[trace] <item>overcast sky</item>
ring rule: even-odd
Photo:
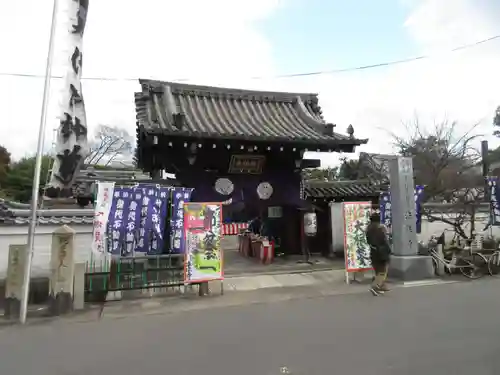
[[[456,47],[500,34],[498,19],[500,4],[498,0],[219,0],[147,0],[126,2],[115,0],[90,0],[87,28],[85,33],[83,76],[88,77],[106,77],[114,80],[106,81],[85,80],[83,87],[90,130],[100,123],[125,127],[131,134],[135,134],[135,112],[132,93],[139,88],[134,79],[141,77],[168,80],[189,78],[191,83],[245,88],[317,92],[327,121],[337,124],[337,132],[343,132],[352,122],[356,136],[371,139],[360,151],[387,153],[390,149],[389,131],[401,132],[401,122],[411,120],[416,112],[423,123],[430,124],[443,118],[459,121],[461,130],[466,132],[475,122],[481,122],[478,132],[490,135],[494,109],[500,102],[500,39],[458,52],[446,52]],[[7,1],[0,1],[0,140],[16,158],[35,153],[44,78],[27,78],[5,75],[11,73],[43,75],[48,44],[52,0]],[[312,71],[327,71],[407,58],[431,53],[432,59],[381,68],[287,79],[252,79],[248,78]],[[48,149],[54,139],[53,130],[57,125],[60,79],[52,79],[46,143]],[[65,53],[61,35],[66,31],[64,2],[72,0],[61,0],[53,75],[62,75]],[[339,156],[322,154],[323,166],[334,164]],[[493,146],[498,143],[489,136]]]

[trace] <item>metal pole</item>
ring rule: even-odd
[[[53,5],[52,20],[46,66],[44,88],[37,148],[35,168],[33,180],[31,204],[31,217],[28,234],[27,255],[24,270],[24,274],[20,315],[20,323],[24,324],[26,321],[28,303],[30,278],[34,245],[34,239],[37,220],[37,211],[41,170],[42,158],[45,136],[46,121],[49,97],[50,84],[52,67],[53,53],[55,38],[55,33],[57,21],[58,0],[53,0]]]

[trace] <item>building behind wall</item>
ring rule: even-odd
[[[312,180],[305,183],[305,193],[307,201],[313,206],[317,216],[317,220],[318,230],[317,235],[312,241],[311,252],[320,254],[324,256],[330,256],[332,243],[332,225],[343,225],[343,223],[331,223],[329,203],[334,202],[371,202],[374,206],[378,205],[380,193],[384,186],[370,181],[364,180],[334,181],[316,181]],[[336,256],[344,256],[341,252]]]

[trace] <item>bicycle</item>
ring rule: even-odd
[[[498,277],[500,274],[500,251],[496,250],[490,257],[488,264],[488,270],[490,275],[494,277]]]
[[[438,245],[444,245],[444,237],[446,230],[438,237],[434,235],[432,235],[427,245],[427,251],[429,256],[431,256],[435,274],[439,277],[439,266],[442,265],[446,274],[452,274],[453,272],[458,270],[464,276],[470,279],[478,279],[484,276],[488,271],[488,260],[480,253],[472,253],[470,248],[455,245],[456,241],[456,233],[451,247],[444,250],[443,253],[452,254],[449,257],[440,255],[438,251]],[[472,258],[472,261],[466,258],[467,256]],[[464,255],[465,251],[469,254]]]

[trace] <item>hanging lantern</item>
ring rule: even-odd
[[[315,212],[308,212],[304,213],[304,234],[307,236],[315,236],[317,232],[317,217]]]

